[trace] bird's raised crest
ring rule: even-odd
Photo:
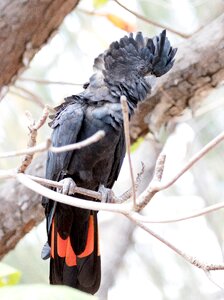
[[[158,77],[164,74],[169,71],[172,67],[174,62],[174,57],[176,53],[177,49],[176,48],[172,48],[168,39],[166,36],[166,31],[164,30],[161,34],[152,38],[144,38],[141,32],[138,32],[135,37],[132,33],[128,36],[123,37],[118,41],[112,43],[104,56],[104,63],[105,67],[104,74],[106,78],[114,78],[114,80],[121,80],[123,75],[125,80],[135,74],[143,77],[150,74],[154,75]]]

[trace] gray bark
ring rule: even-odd
[[[39,224],[43,220],[44,216],[44,211],[42,206],[41,208],[41,196],[18,183],[16,180],[10,180],[1,185],[0,200],[1,205],[0,214],[0,259],[8,252],[15,247],[19,240],[35,226]],[[44,173],[44,165],[43,161],[45,161],[46,155],[42,155],[37,157],[34,162],[28,173],[38,176],[43,177]]]
[[[138,113],[134,117],[131,124],[131,135],[134,140],[140,135],[146,133],[149,129],[154,132],[158,131],[161,127],[169,122],[172,118],[181,114],[185,108],[189,108],[194,112],[202,103],[205,96],[223,82],[224,78],[224,29],[224,13],[221,16],[209,24],[197,33],[183,43],[179,45],[175,65],[171,71],[159,81],[159,83],[152,96],[148,98],[145,102],[139,105]]]

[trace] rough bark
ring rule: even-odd
[[[206,27],[184,43],[178,46],[178,57],[174,69],[163,79],[151,97],[146,101],[140,105],[139,110],[135,117],[131,122],[132,136],[134,140],[140,135],[148,131],[148,126],[155,131],[175,116],[181,113],[187,106],[194,110],[202,101],[205,95],[208,91],[217,87],[224,80],[224,31],[220,29],[224,28],[224,14]],[[1,206],[0,225],[0,256],[2,256],[12,249],[23,236],[27,232],[41,220],[43,216],[40,210],[39,200],[40,198],[29,191],[24,187],[20,186],[13,180],[7,183],[1,190],[0,195]],[[43,158],[42,155],[39,163],[39,176],[43,176]],[[35,159],[32,165],[32,173],[38,175],[35,170],[37,162]],[[0,51],[0,58],[3,62],[6,56]],[[40,1],[40,3],[48,3],[50,8],[50,1]],[[13,3],[17,1],[6,1],[4,3]],[[60,1],[63,3],[71,3],[71,1]],[[1,2],[0,10],[5,8]],[[25,5],[27,1],[21,1]],[[6,216],[11,217],[8,221]],[[19,70],[22,64],[16,69]],[[13,77],[14,72],[10,73]],[[56,0],[54,2],[61,2]]]
[[[30,190],[20,184],[15,180],[11,180],[2,185],[1,184],[0,201],[1,205],[0,214],[0,259],[8,252],[15,247],[19,240],[35,226],[43,220],[44,216],[44,211],[41,205],[41,196]],[[44,162],[47,155],[41,155],[35,159],[34,163],[28,172],[37,176],[44,176]]]
[[[17,74],[25,68],[34,55],[55,31],[69,12],[77,6],[79,0],[29,0],[31,1],[24,0],[20,1],[16,0],[2,0],[0,4],[0,58],[1,62],[0,67],[0,96],[4,94],[7,90],[7,86],[15,80]]]
[[[156,132],[172,118],[181,114],[185,108],[190,108],[193,112],[201,105],[204,98],[209,92],[223,82],[224,78],[224,29],[224,13],[221,16],[205,27],[185,42],[178,46],[177,58],[173,69],[166,75],[160,81],[152,96],[148,98],[145,102],[140,104],[138,112],[133,119],[131,125],[131,134],[133,139],[135,139],[149,130]]]

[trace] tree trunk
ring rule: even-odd
[[[79,1],[77,0],[32,0],[28,1],[24,0],[0,0],[0,62],[1,60],[0,69],[0,99],[7,91],[7,87],[9,84],[14,82],[18,73],[24,70],[34,55],[49,38],[59,26],[65,17],[71,10],[75,8]]]
[[[19,240],[35,226],[39,224],[43,220],[44,216],[44,211],[42,206],[41,208],[41,196],[18,183],[16,180],[8,180],[5,184],[1,185],[0,200],[1,205],[0,216],[0,259],[8,252],[15,247]],[[44,176],[44,172],[45,164],[43,163],[46,159],[46,153],[45,155],[41,155],[35,159],[30,171],[27,172],[36,176]]]

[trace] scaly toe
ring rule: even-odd
[[[71,195],[75,194],[77,185],[76,184],[73,179],[68,177],[69,178],[65,178],[59,182],[62,183],[63,186],[61,190],[60,188],[60,192],[63,192],[61,193],[67,195]]]
[[[106,203],[114,203],[114,198],[113,200],[114,195],[113,191],[111,189],[107,188],[103,185],[100,185],[99,189],[98,190],[101,194],[102,199],[101,202]]]

